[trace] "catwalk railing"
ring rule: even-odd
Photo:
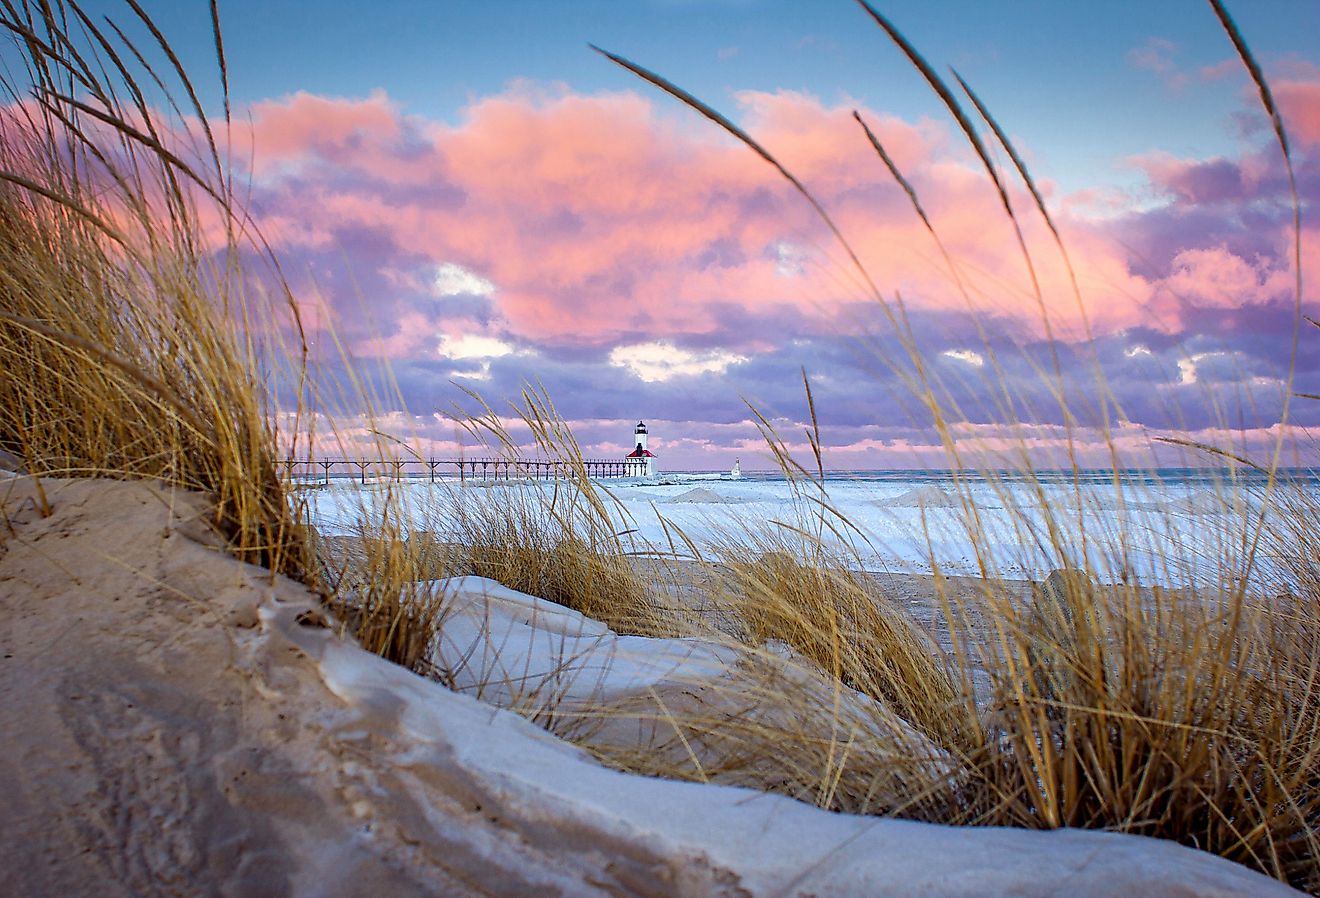
[[[583,470],[591,478],[613,478],[639,475],[637,467],[622,460],[587,459],[576,462],[507,458],[419,459],[312,458],[281,460],[288,478],[296,482],[329,484],[333,478],[358,480],[365,485],[370,480],[415,481],[419,480],[433,482],[446,478],[464,480],[550,480],[567,478],[576,471]]]

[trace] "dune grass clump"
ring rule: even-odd
[[[655,585],[642,577],[630,561],[621,540],[607,528],[591,527],[582,520],[582,506],[565,511],[552,492],[549,496],[535,485],[499,489],[499,496],[458,497],[447,514],[446,532],[449,575],[469,574],[489,578],[518,591],[546,599],[603,622],[620,634],[661,635],[669,632],[662,619],[662,602]]]
[[[326,605],[363,648],[422,675],[433,675],[432,647],[444,617],[444,594],[430,583],[440,574],[433,547],[407,529],[413,515],[396,489],[389,489],[375,508],[362,507],[353,535],[332,538],[312,537],[316,559],[328,589]]]
[[[1314,656],[1296,641],[1304,629],[1282,624],[1274,609],[1245,602],[1240,597],[1093,585],[1079,573],[1060,584],[1073,613],[1057,613],[1050,602],[1024,613],[1002,608],[1002,633],[982,645],[994,688],[980,719],[979,748],[960,756],[967,775],[947,795],[941,822],[1023,826],[1104,828],[1176,840],[1209,850],[1314,890],[1317,811],[1316,697],[1307,683],[1318,673]]]
[[[554,461],[562,477],[554,481],[473,482],[444,493],[424,511],[437,556],[446,559],[446,574],[485,576],[513,589],[554,602],[604,622],[620,634],[671,635],[679,625],[672,604],[665,600],[664,566],[652,568],[659,578],[643,576],[632,559],[650,553],[637,550],[630,542],[631,525],[626,513],[610,492],[590,478],[576,439],[544,390],[528,387],[509,407],[512,419],[528,431],[538,457]],[[480,442],[509,457],[515,468],[521,450],[506,421],[475,393],[467,394],[478,406],[476,414],[455,409],[451,416]]]
[[[70,4],[5,4],[0,9],[5,36],[25,50],[26,71],[9,68],[0,78],[0,93],[9,101],[0,111],[0,451],[16,456],[30,475],[145,478],[214,495],[216,524],[237,556],[312,582],[316,573],[280,470],[269,399],[261,384],[267,359],[242,325],[274,314],[254,301],[235,262],[240,252],[261,248],[245,237],[212,129],[183,70],[165,61],[151,69],[148,57],[174,58],[162,36],[154,47],[137,47]],[[148,102],[169,79],[194,102],[187,127],[182,110],[169,119]]]
[[[374,520],[367,578],[340,584],[341,571],[326,565],[281,459],[312,444],[303,403],[313,394],[298,309],[273,257],[236,198],[232,174],[222,152],[230,121],[212,121],[164,35],[134,3],[124,11],[152,36],[146,44],[134,43],[117,24],[90,19],[75,3],[0,3],[0,27],[19,59],[0,78],[0,288],[0,451],[31,476],[136,478],[206,493],[213,498],[213,522],[235,556],[292,577],[320,591],[370,649],[416,669],[438,614],[413,587],[417,565],[398,536],[398,502]],[[276,409],[273,384],[289,385],[301,399],[293,409]],[[215,19],[216,53],[223,87],[226,67]]]
[[[950,754],[887,705],[866,700],[811,663],[777,648],[736,646],[735,661],[718,676],[673,683],[662,697],[652,693],[617,702],[597,701],[578,728],[564,732],[566,737],[580,742],[604,762],[619,769],[650,776],[733,785],[772,792],[842,813],[939,817],[945,790],[932,790],[929,784],[959,776],[959,769]],[[631,730],[620,743],[611,743],[595,733],[600,726]]]
[[[751,645],[780,641],[842,684],[888,705],[926,734],[955,745],[964,702],[936,645],[855,566],[850,566],[821,552],[818,545],[806,546],[810,554],[803,558],[802,546],[787,545],[782,536],[771,534],[756,538],[749,532],[720,552],[726,600],[742,619]]]

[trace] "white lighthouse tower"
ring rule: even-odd
[[[656,470],[655,456],[648,450],[648,430],[644,422],[639,420],[634,432],[635,449],[625,459],[627,476],[642,477],[648,477],[655,476]]]

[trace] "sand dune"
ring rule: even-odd
[[[721,494],[711,489],[703,487],[697,487],[665,500],[668,503],[719,504],[740,504],[747,500]]]
[[[881,506],[900,507],[949,508],[959,507],[961,503],[958,498],[942,490],[938,486],[927,484],[909,490],[895,497],[878,500],[874,503]]]
[[[1218,858],[1165,842],[1098,832],[953,828],[825,813],[802,803],[732,787],[670,782],[610,772],[579,750],[515,715],[396,668],[339,637],[304,588],[228,557],[209,527],[203,498],[138,483],[45,481],[49,513],[27,477],[0,482],[0,614],[0,790],[0,893],[7,895],[666,895],[1286,895],[1287,887]]]

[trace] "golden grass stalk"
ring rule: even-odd
[[[280,472],[269,404],[261,384],[261,350],[240,337],[238,322],[255,311],[241,280],[219,277],[218,270],[243,248],[232,235],[217,246],[202,240],[201,206],[229,221],[236,215],[218,173],[196,170],[165,143],[186,147],[192,139],[179,122],[168,136],[133,124],[159,118],[128,70],[111,68],[124,78],[115,83],[92,55],[79,55],[65,6],[3,4],[0,25],[25,39],[28,85],[7,74],[1,89],[16,101],[0,110],[0,371],[0,448],[19,456],[33,475],[141,477],[208,492],[215,496],[215,522],[238,556],[314,583],[315,571]],[[78,86],[83,99],[69,97],[71,83]],[[142,55],[131,44],[119,53]],[[202,130],[213,147],[204,116]]]
[[[459,495],[441,512],[443,520],[436,528],[446,535],[447,576],[473,575],[489,578],[513,589],[552,601],[607,624],[612,629],[622,634],[667,635],[673,628],[664,621],[664,603],[655,583],[643,577],[630,560],[619,537],[599,538],[603,528],[592,527],[581,505],[569,513],[555,507],[573,487],[557,485],[547,494],[535,485],[500,488],[497,495]],[[495,489],[482,489],[479,493],[496,493]]]

